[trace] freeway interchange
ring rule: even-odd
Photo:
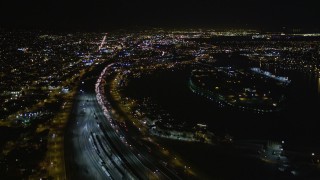
[[[150,154],[147,147],[130,137],[130,132],[125,131],[113,118],[109,111],[110,105],[101,94],[104,89],[103,84],[103,79],[111,68],[113,64],[109,64],[102,72],[97,82],[97,75],[90,75],[83,79],[77,95],[75,101],[72,114],[72,118],[67,127],[65,138],[65,154],[67,177],[69,179],[159,179],[181,179],[173,169],[169,169],[166,165]]]

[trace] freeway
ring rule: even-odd
[[[99,162],[99,156],[93,151],[95,151],[93,147],[90,147],[91,145],[89,141],[90,134],[87,130],[86,122],[90,119],[89,115],[84,115],[82,111],[82,107],[78,108],[81,104],[85,102],[85,98],[78,95],[74,107],[73,114],[75,117],[68,125],[66,134],[65,135],[65,155],[67,175],[67,179],[105,179],[105,176],[103,170],[97,162]]]
[[[67,177],[69,179],[151,179],[157,179],[157,173],[152,172],[150,169],[140,162],[136,155],[131,152],[130,145],[126,145],[121,138],[117,135],[115,131],[108,122],[97,101],[94,91],[90,91],[89,88],[83,88],[78,93],[73,110],[73,118],[68,125],[66,135],[66,143],[65,145]],[[94,83],[90,82],[92,78],[87,81],[83,81],[86,87],[94,87]]]
[[[96,112],[97,104],[94,93],[87,93],[81,89],[78,93],[73,109],[73,117],[68,124],[67,131],[65,136],[66,140],[65,149],[66,157],[67,178],[70,179],[136,179],[128,169],[115,150],[106,139],[104,133],[97,122],[97,118],[96,113],[99,114],[99,111]],[[89,82],[83,81],[83,83],[90,84],[90,80],[87,81]]]
[[[181,179],[174,170],[170,169],[163,163],[158,159],[154,157],[148,152],[148,148],[142,144],[132,137],[132,132],[127,132],[127,130],[118,124],[117,121],[114,121],[110,110],[111,108],[110,104],[104,96],[105,84],[105,79],[108,74],[112,71],[112,66],[115,64],[110,64],[103,70],[97,82],[95,91],[97,96],[96,110],[101,109],[101,112],[98,119],[102,119],[100,128],[101,127],[104,131],[109,133],[104,135],[111,138],[110,139],[119,151],[120,156],[125,155],[121,157],[128,163],[128,165],[135,174],[141,179]]]
[[[143,145],[137,143],[130,137],[130,133],[126,132],[113,120],[112,116],[106,107],[110,108],[110,104],[105,100],[102,106],[101,103],[102,98],[97,91],[97,85],[95,89],[96,75],[87,75],[87,77],[83,78],[77,94],[73,108],[72,117],[67,126],[65,137],[65,157],[66,163],[67,179],[141,179],[145,180],[150,179],[180,179],[174,171],[166,167],[157,159],[150,154]],[[112,65],[107,66],[109,69]]]

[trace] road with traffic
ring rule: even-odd
[[[120,126],[112,119],[110,113],[105,110],[98,102],[95,90],[96,75],[91,75],[84,78],[77,94],[74,105],[72,115],[65,134],[65,153],[67,176],[68,179],[179,179],[175,172],[161,165],[158,160],[152,157],[145,149],[141,149],[142,146],[136,147],[134,142],[128,137],[128,133],[124,133]]]

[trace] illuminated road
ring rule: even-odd
[[[109,111],[110,107],[110,103],[103,97],[103,92],[105,87],[103,82],[104,76],[108,74],[112,69],[112,64],[104,69],[97,82],[96,87],[97,100],[95,106],[95,110],[100,112],[96,114],[99,121],[100,127],[112,143],[118,152],[125,162],[135,175],[141,179],[180,179],[176,172],[171,169],[167,168],[162,162],[157,159],[151,156],[146,147],[140,144],[131,138],[131,134],[127,132],[121,127],[117,125],[116,121],[113,120],[111,115]],[[102,83],[101,85],[100,80]]]
[[[155,177],[156,173],[154,173],[142,164],[136,156],[131,152],[130,147],[125,145],[125,144],[115,132],[110,125],[106,126],[109,123],[101,123],[101,121],[106,122],[106,119],[102,112],[100,107],[96,100],[96,97],[94,93],[89,93],[81,91],[78,95],[74,106],[73,113],[74,119],[69,123],[68,130],[66,134],[66,149],[67,173],[68,179],[148,179],[148,177]]]
[[[112,119],[109,112],[103,111],[97,100],[94,85],[96,80],[96,76],[92,76],[82,81],[84,85],[79,90],[73,109],[72,117],[68,125],[65,140],[65,154],[67,177],[69,179],[156,179],[180,179],[173,170],[166,168],[161,162],[150,155],[146,148],[127,138],[129,134],[124,133]]]
[[[107,33],[103,38],[103,39],[98,49],[98,51],[101,50],[101,49],[103,46],[106,40]]]
[[[134,179],[133,174],[126,169],[128,169],[106,139],[102,130],[98,125],[95,114],[95,108],[98,108],[95,97],[95,94],[89,94],[82,91],[79,92],[74,106],[73,113],[74,118],[69,122],[66,134],[66,161],[67,175],[68,179]]]
[[[90,113],[83,113],[81,108],[76,108],[85,102],[85,98],[81,96],[78,96],[75,106],[73,114],[76,117],[68,124],[68,130],[66,133],[66,142],[65,147],[66,155],[65,160],[66,158],[67,179],[106,179],[107,173],[106,175],[99,163],[100,158],[98,153],[95,152],[95,148],[90,142],[90,138],[92,142],[92,138],[90,132],[88,129],[88,124],[90,121]]]

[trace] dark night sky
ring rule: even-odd
[[[79,0],[1,0],[0,5],[0,13],[1,25],[5,27],[9,26],[35,28],[66,28],[95,30],[96,29],[112,29],[121,27],[142,26],[171,27],[218,27],[230,26],[237,27],[280,27],[284,26],[299,27],[320,27],[320,14],[319,7],[316,0],[259,0],[199,0],[195,1],[179,0],[163,0],[159,1],[143,0],[89,0],[87,1]]]

